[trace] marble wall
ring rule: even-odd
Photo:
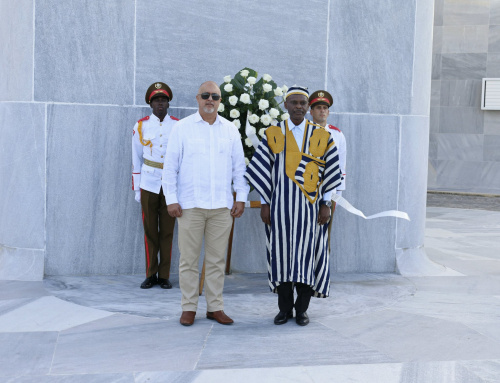
[[[184,1],[111,0],[104,2],[82,1],[22,0],[23,7],[5,2],[0,3],[0,46],[5,54],[0,59],[0,116],[2,135],[0,159],[3,182],[0,195],[0,279],[40,279],[45,275],[139,274],[144,272],[143,238],[139,208],[130,189],[130,139],[133,122],[150,112],[143,99],[146,88],[157,80],[168,82],[174,93],[169,113],[180,118],[195,112],[195,94],[200,83],[206,80],[222,81],[223,77],[247,66],[272,75],[277,84],[304,84],[311,90],[327,89],[335,96],[330,121],[344,131],[348,143],[349,179],[345,197],[367,214],[392,209],[406,210],[413,220],[408,224],[389,217],[369,222],[338,209],[335,214],[332,263],[334,272],[396,272],[396,255],[403,249],[422,249],[425,206],[427,142],[429,133],[429,112],[433,5],[431,0],[401,2],[397,0],[372,1],[324,0],[277,2],[259,0],[241,5],[225,0],[212,4],[197,0],[188,7]],[[266,272],[264,233],[258,209],[249,209],[235,224],[232,270],[242,272]],[[474,56],[445,59],[443,69],[461,61],[464,72],[480,59]],[[458,144],[452,136],[433,146],[432,153]],[[482,119],[489,136],[496,136],[496,122],[486,117]],[[491,159],[498,158],[493,139],[486,152]],[[177,272],[179,253],[174,245],[172,271]],[[468,40],[456,44],[475,47],[478,41]],[[463,117],[474,122],[478,117],[471,112]],[[474,89],[478,85],[469,82],[462,87]],[[455,107],[454,98],[450,96],[449,107]],[[434,87],[433,100],[439,98]],[[464,96],[460,103],[470,102]]]
[[[448,0],[436,0],[435,5],[431,109],[429,165],[429,189],[465,192],[500,194],[500,163],[499,159],[500,111],[481,111],[481,78],[500,77],[500,1],[465,0],[459,2]]]

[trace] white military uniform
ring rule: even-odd
[[[339,158],[340,165],[340,169],[342,174],[342,180],[341,184],[337,188],[337,194],[341,196],[344,189],[345,191],[346,165],[346,142],[344,134],[336,127],[327,123],[327,128],[331,135],[337,147]]]
[[[152,166],[154,163],[163,165],[169,137],[173,127],[178,119],[167,114],[162,122],[156,115],[152,114],[140,120],[134,125],[132,144],[132,188],[136,191],[143,189],[154,193],[159,194],[162,183],[162,168]]]

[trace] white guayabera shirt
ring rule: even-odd
[[[197,112],[176,123],[170,135],[164,163],[162,182],[167,204],[179,203],[182,209],[198,208],[209,209],[214,209],[226,207],[231,209],[233,205],[232,184],[237,195],[236,200],[242,202],[246,202],[250,188],[244,176],[246,168],[243,149],[239,133],[235,125],[219,115],[212,126],[203,120],[200,114]]]

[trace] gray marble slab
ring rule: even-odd
[[[434,10],[434,26],[442,26],[443,24],[443,16],[444,0],[435,0],[434,5],[435,3]]]
[[[146,371],[156,371],[162,369],[166,369],[174,371],[193,370],[203,347],[203,341],[209,333],[213,325],[211,321],[205,320],[197,321],[195,326],[189,327],[182,326],[176,321],[168,321],[127,316],[127,315],[116,314],[110,317],[77,327],[60,333],[51,371],[53,374],[100,373],[131,372],[139,370]]]
[[[490,161],[482,163],[481,182],[480,184],[483,189],[485,193],[496,194],[500,194],[500,162],[496,161]]]
[[[5,314],[8,313],[33,301],[37,299],[35,298],[22,298],[20,299],[14,299],[0,300],[0,317]]]
[[[439,80],[432,80],[431,83],[431,98],[430,103],[431,107],[436,107],[440,106],[441,88],[441,81]]]
[[[433,40],[433,25],[434,0],[424,0],[418,2],[418,6],[416,6],[415,13],[414,58],[413,65],[412,80],[411,105],[410,114],[429,116],[429,106],[431,95],[431,79],[432,75],[431,70],[432,66]]]
[[[27,283],[23,281],[19,281],[5,280],[1,279],[0,282],[0,300],[17,299],[37,299],[40,297],[50,295],[44,287],[43,282],[31,282]]]
[[[210,79],[222,84],[224,75],[232,75],[247,66],[256,70],[261,74],[269,73],[279,85],[301,84],[313,89],[324,88],[326,60],[325,56],[326,44],[327,3],[317,0],[311,1],[307,7],[299,2],[290,2],[285,8],[281,4],[258,0],[238,7],[230,0],[219,1],[215,4],[199,2],[195,7],[186,7],[184,1],[176,0],[167,2],[157,0],[150,2],[138,2],[136,15],[137,31],[136,82],[136,102],[141,105],[145,89],[160,77],[169,84],[174,94],[171,106],[196,106],[195,95],[201,83]],[[164,28],[151,28],[152,9],[163,17]],[[289,18],[300,17],[302,28],[289,28]],[[297,51],[297,41],[301,42]]]
[[[35,381],[38,383],[135,383],[136,381],[133,373],[127,374],[83,374],[61,375],[46,375],[30,376],[18,377],[7,380],[6,383],[31,383]]]
[[[400,219],[390,218],[396,222],[396,247],[407,250],[411,248],[417,248],[423,246],[424,242],[425,226],[425,211],[427,192],[427,170],[426,166],[429,156],[429,118],[418,116],[403,116],[401,119],[401,156],[399,166],[399,181],[397,210],[406,212],[410,216],[410,221]]]
[[[85,307],[53,297],[43,297],[35,301],[30,302],[25,305],[0,316],[0,332],[39,332],[60,331],[112,315],[108,312]]]
[[[499,53],[500,51],[500,25],[490,25],[489,27],[488,48],[488,53]]]
[[[144,254],[143,231],[139,204],[135,201],[131,186],[131,135],[133,124],[144,115],[144,108],[123,108],[117,107],[53,105],[48,107],[47,178],[47,213],[46,224],[47,236],[46,275],[75,274],[123,274],[144,271]]]
[[[437,138],[438,148],[438,153],[437,158],[441,160],[483,161],[483,145],[486,145],[486,140],[483,140],[483,134],[465,134],[443,133],[439,133]]]
[[[442,27],[442,53],[485,53],[489,51],[488,44],[489,36],[491,40],[491,32],[489,35],[489,29],[488,25],[462,25],[458,26],[454,25],[455,26],[448,26]]]
[[[500,163],[500,135],[484,135],[484,161],[496,161]]]
[[[134,62],[134,44],[135,6],[132,0],[121,1],[115,0],[103,2],[96,2],[88,0],[75,3],[68,3],[50,0],[37,3],[35,10],[35,101],[51,101],[112,104],[133,104]]]
[[[431,79],[434,80],[439,80],[443,77],[441,76],[442,66],[442,54],[440,53],[434,53],[432,56],[432,60]]]
[[[43,280],[44,270],[45,251],[42,249],[30,249],[9,247],[0,245],[0,279],[7,280],[32,281],[39,281]]]
[[[429,158],[433,159],[437,159],[437,147],[438,149],[437,142],[438,134],[434,133],[431,133],[429,136]]]
[[[499,25],[500,23],[500,2],[497,0],[490,0],[490,5],[489,3],[490,11],[490,24]]]
[[[0,379],[5,380],[9,377],[17,377],[25,375],[44,375],[50,372],[52,359],[58,335],[58,332],[38,332],[34,333],[0,333]]]
[[[346,138],[348,168],[346,190],[342,196],[368,216],[385,210],[393,210],[397,208],[398,167],[400,144],[400,135],[399,118],[394,116],[345,115],[332,113],[329,121],[342,130]],[[336,239],[332,243],[332,271],[341,272],[349,272],[356,270],[367,272],[393,272],[395,265],[394,245],[386,238],[393,238],[396,223],[394,219],[364,220],[339,208],[335,213],[332,229]],[[369,241],[362,240],[370,237]],[[383,168],[384,172],[379,171]]]
[[[294,366],[300,358],[302,364],[314,365],[358,363],[361,359],[368,360],[372,363],[393,362],[394,359],[360,343],[351,341],[334,329],[330,330],[317,322],[310,322],[305,333],[296,323],[292,321],[278,328],[271,322],[266,326],[257,324],[245,329],[238,326],[223,327],[219,326],[214,326],[203,350],[197,365],[198,369],[209,369],[239,367],[263,367]],[[239,346],[240,342],[250,345],[242,352]],[[248,364],[247,360],[255,360],[255,355],[259,355],[259,361]],[[322,339],[321,343],[311,343],[310,339]],[[263,342],[275,346],[262,348]],[[238,338],[238,342],[233,341]]]
[[[390,310],[375,312],[371,313],[364,317],[354,317],[347,321],[331,318],[324,321],[325,325],[343,334],[353,340],[364,344],[392,357],[398,361],[410,361],[415,360],[424,361],[441,360],[480,359],[492,357],[496,358],[500,352],[499,341],[489,339],[464,325],[451,321],[439,319],[423,315],[418,309],[411,313],[399,311],[401,305],[407,301],[399,303]],[[389,329],[394,334],[398,334],[396,338],[388,339],[382,334]],[[407,346],[412,343],[412,347]]]
[[[429,127],[430,133],[437,133],[439,132],[440,114],[440,108],[439,106],[435,107],[431,106],[430,111],[429,119],[430,119],[429,123],[430,129]]]
[[[328,47],[329,72],[328,70],[328,89],[333,89],[343,96],[331,109],[336,112],[381,113],[408,113],[411,107],[411,96],[413,72],[413,57],[416,17],[415,3],[406,3],[403,8],[400,2],[393,0],[382,2],[341,0],[331,2],[330,15],[330,33]],[[386,22],[390,19],[391,23]]]
[[[447,190],[469,192],[473,192],[478,184],[481,182],[481,173],[477,171],[485,164],[481,162],[477,162],[454,160],[435,160],[434,164],[437,174],[436,188]]]
[[[45,105],[22,103],[0,103],[0,124],[4,127],[0,144],[0,176],[2,183],[0,190],[0,209],[2,216],[0,223],[0,244],[16,248],[37,249],[44,249],[44,216],[46,171],[45,162]]]
[[[500,111],[483,111],[484,115],[483,124],[484,122],[484,134],[487,135],[500,135]]]
[[[433,31],[433,46],[432,53],[434,54],[438,54],[442,53],[443,35],[443,27],[441,26],[434,26]]]
[[[485,77],[486,71],[487,53],[448,53],[446,54],[442,54],[441,71],[441,79],[448,80],[454,80],[475,79]]]
[[[16,3],[8,2],[2,2],[0,5],[0,50],[2,53],[0,56],[0,81],[0,100],[19,101],[31,101],[33,96],[33,12],[34,2],[30,0],[22,0]]]
[[[489,78],[496,78],[500,77],[500,53],[488,53],[487,62],[487,71],[486,76]]]
[[[440,97],[440,106],[457,106],[474,107],[479,108],[481,105],[481,101],[482,81],[479,79],[472,80],[441,80]]]
[[[480,109],[472,107],[440,107],[439,128],[439,133],[458,133],[479,134],[483,133],[483,123],[484,115]]]
[[[466,0],[460,1],[448,0],[444,0],[443,15],[443,23],[445,26],[450,25],[488,25],[489,21],[489,1],[484,1]]]

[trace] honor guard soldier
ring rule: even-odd
[[[341,184],[337,187],[336,192],[340,197],[345,189],[346,165],[346,141],[343,133],[336,127],[327,123],[327,119],[329,115],[329,109],[333,102],[331,94],[324,90],[319,90],[314,92],[309,96],[310,113],[313,118],[314,123],[318,124],[326,128],[330,133],[338,149],[339,161],[340,168],[342,175],[342,179]],[[329,224],[329,241],[330,239],[330,235],[333,215],[335,208],[335,202],[331,208],[331,216]]]
[[[169,103],[172,99],[172,91],[166,83],[156,82],[149,87],[145,96],[145,102],[151,106],[152,114],[143,118],[136,123],[133,130],[132,145],[132,187],[135,192],[135,200],[141,203],[144,230],[146,265],[146,278],[141,286],[144,290],[159,284],[161,288],[168,289],[172,288],[170,281],[171,252],[175,219],[168,214],[164,193],[162,189],[162,176],[164,160],[169,136],[175,123],[178,119],[167,114]],[[158,263],[158,251],[160,255]]]

